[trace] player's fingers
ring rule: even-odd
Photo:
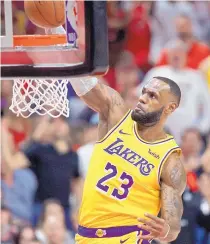
[[[157,231],[161,231],[162,230],[162,226],[158,224],[154,221],[153,220],[151,221],[152,220],[147,220],[142,218],[138,218],[138,220],[144,224],[148,225],[148,226],[153,228],[157,230]]]
[[[144,225],[138,225],[138,227],[147,231],[151,233],[150,234],[154,235],[158,235],[159,233],[159,231],[158,230],[151,227],[147,225],[143,224]]]
[[[145,216],[153,220],[158,223],[163,224],[164,224],[165,221],[163,221],[165,220],[158,217],[148,213],[145,213]]]
[[[151,234],[148,235],[139,235],[137,238],[141,240],[151,240],[156,238],[157,237]]]

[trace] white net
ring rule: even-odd
[[[12,102],[10,108],[17,116],[21,115],[21,116],[26,118],[30,116],[35,113],[41,115],[45,115],[47,114],[54,118],[58,117],[62,115],[69,118],[69,102],[67,98],[67,94],[68,90],[67,85],[69,81],[67,80],[45,79],[14,79],[13,91]]]

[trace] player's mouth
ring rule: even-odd
[[[136,109],[135,107],[135,111],[140,112],[146,113],[145,112],[145,111],[143,107],[142,108],[141,104],[137,104]]]

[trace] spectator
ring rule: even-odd
[[[59,200],[55,199],[51,199],[49,198],[48,200],[44,201],[43,205],[42,212],[39,219],[39,226],[41,222],[43,222],[46,217],[46,216],[51,215],[55,216],[57,218],[62,218],[64,222],[65,220],[64,210]]]
[[[210,184],[210,174],[203,172],[198,179],[198,181],[199,189],[203,197],[197,216],[197,221],[200,227],[202,227],[204,230],[202,241],[199,243],[205,244],[209,244],[210,242],[210,192],[209,188]]]
[[[12,14],[15,21],[13,21],[13,33],[16,35],[22,35],[26,34],[26,24],[28,19],[23,9],[25,8],[19,9],[21,8],[17,5],[16,1],[13,1],[12,4]],[[23,6],[23,3],[22,4]]]
[[[20,232],[18,242],[18,244],[32,244],[33,241],[37,241],[35,239],[35,233],[32,227],[28,226],[25,226]]]
[[[36,232],[36,235],[39,241],[43,244],[70,244],[74,243],[70,233],[69,233],[65,227],[65,220],[64,213],[63,209],[61,205],[58,201],[52,199],[44,202],[44,205],[41,217],[39,222],[39,226]]]
[[[201,158],[202,167],[205,172],[210,173],[210,135],[209,135],[206,149],[204,153]]]
[[[71,146],[70,129],[68,124],[63,118],[54,119],[51,123],[45,116],[34,132],[32,139],[33,139],[25,149],[24,153],[19,153],[23,160],[17,160],[17,155],[13,155],[8,163],[11,168],[21,168],[31,166],[37,177],[39,183],[37,193],[36,192],[34,215],[34,224],[36,224],[40,215],[43,204],[43,202],[49,198],[57,198],[61,203],[65,210],[66,222],[68,228],[71,229],[76,228],[75,217],[73,224],[70,220],[70,216],[76,216],[72,209],[70,214],[69,199],[69,194],[71,193],[76,196],[78,207],[81,196],[81,186],[82,182],[80,177],[80,173],[78,167],[78,157],[76,153],[71,150]]]
[[[13,85],[12,81],[8,80],[1,80],[1,114],[2,116],[6,114],[5,113],[8,109],[9,104],[11,100],[12,92],[12,85]]]
[[[196,221],[196,214],[197,214],[201,199],[199,194],[191,192],[189,188],[187,187],[184,192],[183,197],[183,205],[184,209],[183,214],[181,221],[181,231],[177,239],[170,244],[180,244],[184,243],[188,244],[198,244],[196,237],[197,235],[196,230],[197,226]]]
[[[178,38],[178,39],[183,41],[185,45],[185,47],[187,51],[187,59],[185,65],[190,68],[197,69],[202,61],[207,57],[210,55],[210,48],[205,44],[196,40],[193,34],[193,28],[191,20],[187,15],[179,15],[176,19],[176,30]],[[166,65],[170,63],[170,58],[166,48],[162,53],[161,52],[160,58],[157,63],[157,66]]]
[[[137,1],[133,3],[133,8],[131,11],[131,19],[127,28],[127,38],[125,46],[125,49],[131,52],[135,57],[135,61],[138,67],[145,73],[151,66],[149,63],[149,53],[150,49],[151,33],[149,22],[149,11],[151,7],[151,2],[143,2]]]
[[[196,178],[196,172],[201,166],[201,156],[204,150],[204,146],[201,135],[200,134],[198,130],[194,128],[188,128],[184,133],[182,137],[182,142],[181,144],[183,159],[184,166],[187,173],[187,184],[190,190],[190,191],[194,192],[198,190],[197,182]]]
[[[165,1],[154,1],[154,7],[152,13],[151,23],[152,35],[150,55],[151,60],[156,63],[159,56],[161,50],[163,49],[167,42],[177,37],[175,22],[175,18],[180,15],[184,15],[188,16],[192,23],[193,32],[195,35],[195,37],[199,39],[203,37],[203,32],[206,32],[206,28],[205,28],[203,23],[200,23],[200,19],[205,19],[207,14],[204,10],[202,5],[202,9],[198,8],[197,9],[197,5],[201,5],[200,2],[195,4],[195,2],[191,1],[174,1],[169,0]],[[205,25],[207,25],[209,21],[204,21]],[[206,5],[204,1],[204,5]]]
[[[194,1],[193,0],[192,5],[195,5],[194,6],[195,11],[191,13],[196,17],[199,24],[198,28],[197,29],[200,33],[200,38],[208,44],[210,40],[210,21],[209,23],[210,15],[210,5],[209,1]]]
[[[4,197],[4,204],[9,208],[12,213],[13,217],[20,221],[21,222],[30,223],[32,219],[33,202],[34,200],[35,193],[37,186],[37,182],[35,177],[33,173],[30,169],[21,169],[13,171],[6,170],[4,166],[4,160],[2,160],[2,173],[1,185]]]
[[[37,187],[37,183],[36,178],[32,171],[29,169],[22,169],[14,170],[9,167],[9,163],[12,157],[11,152],[12,141],[11,137],[3,127],[2,130],[2,136],[4,140],[2,144],[2,160],[1,183],[2,191],[4,198],[4,204],[9,208],[12,213],[13,217],[19,220],[27,223],[31,223],[33,204],[34,198]],[[16,163],[16,157],[13,162]],[[21,158],[18,159],[21,160]]]
[[[135,108],[137,103],[138,103],[139,98],[138,93],[138,89],[135,87],[131,88],[130,88],[122,95],[124,96],[122,96],[126,104],[127,104],[130,109],[134,109]]]
[[[134,55],[130,52],[126,51],[124,51],[119,54],[118,55],[118,59],[113,68],[113,71],[114,77],[113,77],[115,85],[115,89],[120,93],[122,94],[125,90],[131,87],[135,86],[139,83],[140,79],[140,75],[143,75],[139,70],[136,64]],[[107,82],[108,83],[110,82],[106,79],[109,77],[109,74],[104,77],[104,78]]]
[[[98,114],[93,114],[90,120],[89,126],[86,129],[85,136],[85,140],[86,144],[80,147],[77,152],[78,153],[79,161],[80,166],[83,177],[85,178],[88,168],[90,159],[94,148],[95,142],[97,141],[98,137],[98,125],[99,119]]]
[[[36,240],[33,240],[29,243],[32,244],[42,244],[42,243],[35,239]]]
[[[71,135],[73,144],[72,146],[72,150],[76,152],[80,146],[82,146],[84,143],[84,132],[86,123],[84,123],[84,121],[77,120],[76,119],[74,123],[71,123],[72,132]]]
[[[12,218],[11,213],[8,208],[4,207],[6,206],[1,206],[1,243],[4,244],[15,244],[15,239],[17,232],[16,234],[16,229],[12,223]]]
[[[13,152],[18,151],[23,144],[28,138],[31,132],[31,123],[30,119],[26,119],[22,117],[17,117],[12,111],[8,110],[5,114],[2,120],[2,125],[8,132],[11,136],[12,140],[11,142],[13,146]]]
[[[115,68],[116,63],[119,61],[119,57],[121,53],[124,49],[124,47],[126,39],[126,30],[129,20],[128,14],[122,9],[117,1],[109,1],[108,4],[108,9],[107,13],[108,17],[108,28],[109,50],[109,66],[110,66],[109,70],[105,76],[104,77],[105,81],[109,84],[109,86],[115,89],[117,89],[116,79]]]
[[[139,77],[140,76],[139,71],[135,62],[135,58],[133,54],[131,52],[125,51],[121,53],[119,60],[115,67],[116,82],[116,86],[119,93],[120,93],[122,97],[128,90],[133,88],[136,87],[140,80]]]
[[[155,76],[164,76],[172,79],[176,81],[179,86],[181,90],[182,94],[180,105],[178,109],[171,116],[166,123],[166,127],[172,134],[175,138],[178,143],[180,143],[182,134],[187,128],[191,127],[195,127],[199,129],[201,133],[205,134],[209,131],[210,127],[210,94],[208,90],[207,85],[203,77],[198,71],[185,67],[187,55],[185,46],[182,41],[175,41],[170,44],[167,51],[169,60],[169,64],[164,66],[152,68],[145,76],[143,81],[139,87],[140,92],[142,87]]]

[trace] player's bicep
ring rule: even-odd
[[[102,115],[100,117],[105,119],[108,120],[112,120],[113,114],[116,119],[116,120],[120,120],[121,118],[125,113],[127,109],[123,100],[119,93],[110,87],[99,82],[99,83],[94,86],[89,92],[82,96],[81,97],[82,100],[91,108]]]
[[[186,173],[182,162],[178,153],[176,152],[175,152],[171,154],[164,165],[163,168],[161,175],[161,182],[164,183],[169,186],[178,191],[181,196],[184,191],[186,186]]]

